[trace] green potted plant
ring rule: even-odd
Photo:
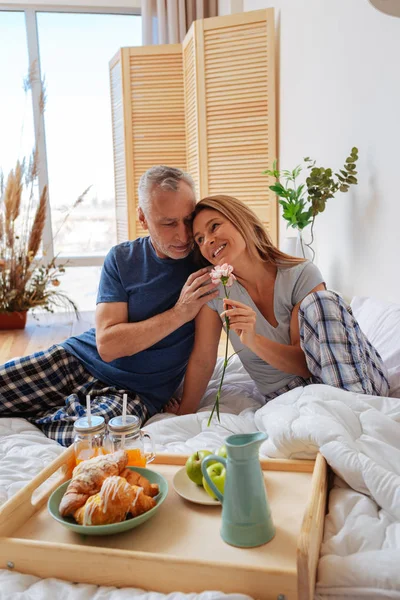
[[[292,171],[277,169],[277,160],[274,161],[272,169],[267,169],[262,173],[275,178],[275,183],[268,188],[277,194],[279,203],[283,209],[282,217],[287,221],[287,227],[291,227],[298,231],[303,257],[306,257],[305,247],[309,247],[314,261],[315,253],[312,247],[314,239],[314,225],[316,216],[325,210],[327,200],[333,198],[337,192],[347,192],[350,186],[358,183],[357,178],[356,163],[358,159],[358,149],[353,147],[350,154],[346,159],[343,168],[334,174],[331,168],[315,167],[316,161],[308,157],[304,158],[304,164],[300,164]],[[311,225],[311,242],[305,243],[303,236],[303,230]],[[305,166],[310,172],[303,183],[297,184],[298,179]]]

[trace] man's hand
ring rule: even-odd
[[[177,414],[179,410],[180,406],[180,400],[175,398],[171,398],[169,402],[163,407],[163,412],[173,414]]]
[[[180,296],[173,310],[179,315],[183,322],[188,322],[195,318],[202,307],[211,300],[218,296],[218,284],[211,283],[209,269],[206,267],[190,275],[182,289]]]
[[[240,302],[225,298],[224,301],[224,306],[225,310],[220,315],[222,319],[228,318],[230,329],[238,335],[242,343],[251,349],[254,345],[256,333],[255,331],[256,319],[256,314],[254,310],[248,306]]]

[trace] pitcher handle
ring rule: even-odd
[[[211,462],[219,462],[226,467],[226,459],[222,457],[215,455],[209,455],[202,460],[201,465],[202,473],[207,483],[215,495],[222,504],[223,500],[223,495],[218,489],[212,481],[207,471],[207,468]]]
[[[155,450],[155,446],[153,437],[145,430],[141,430],[141,437],[143,438],[147,438],[150,440],[151,446],[151,453],[144,453],[146,460],[146,464],[152,462],[155,458],[156,454]]]

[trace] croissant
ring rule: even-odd
[[[127,480],[130,485],[135,485],[143,488],[144,494],[151,497],[155,497],[159,492],[159,488],[158,484],[153,484],[149,482],[149,480],[144,477],[137,472],[129,469],[125,469],[120,475]]]
[[[123,521],[129,512],[133,516],[137,516],[149,510],[155,506],[156,502],[153,498],[146,496],[143,492],[143,488],[136,486],[130,486],[126,479],[118,476],[111,476],[104,481],[102,486],[100,492],[88,498],[85,505],[76,510],[74,514],[75,521],[84,526],[111,524]]]
[[[72,478],[62,499],[59,508],[60,515],[63,516],[73,515],[76,510],[85,504],[89,497],[99,492],[105,479],[110,476],[119,475],[125,468],[128,461],[128,455],[124,450],[120,450],[114,453],[100,456],[82,462],[74,468]]]

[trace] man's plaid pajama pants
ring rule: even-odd
[[[132,392],[111,387],[92,376],[75,357],[67,352],[57,344],[48,350],[8,362],[0,368],[0,417],[23,417],[40,427],[47,436],[67,446],[73,442],[73,422],[86,413],[86,394],[92,397],[92,413],[104,416],[106,421],[122,413],[122,397],[125,392],[128,396],[128,414],[137,414],[142,425],[149,416],[148,409],[136,394]],[[308,368],[312,375],[308,380],[295,376],[290,384],[268,396],[269,400],[295,387],[316,383],[321,383],[363,394],[388,396],[389,390],[387,373],[380,356],[361,331],[349,308],[335,292],[323,291],[310,294],[301,303],[299,314],[301,345],[306,357]]]
[[[86,396],[90,395],[92,414],[104,416],[106,422],[112,417],[121,415],[123,394],[128,393],[127,412],[138,416],[142,425],[149,416],[148,409],[135,393],[115,388],[98,380],[85,369],[79,360],[65,350],[62,346],[54,345],[46,351],[42,351],[29,356],[13,360],[0,367],[0,417],[22,417],[37,425],[47,436],[68,447],[74,440],[73,426],[76,419],[86,414]]]

